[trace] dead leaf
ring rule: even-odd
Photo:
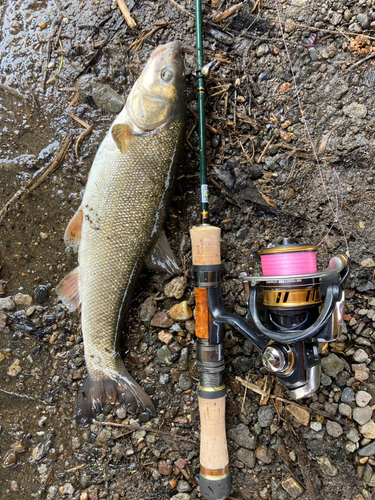
[[[286,408],[287,411],[292,414],[292,416],[302,424],[305,426],[309,426],[310,417],[310,413],[306,410],[298,406],[292,405],[288,405]]]
[[[258,191],[261,195],[266,203],[270,206],[272,207],[276,207],[277,205],[268,198],[265,194],[258,190]]]

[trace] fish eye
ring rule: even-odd
[[[161,77],[164,81],[168,82],[172,80],[174,76],[173,71],[167,68],[164,68],[161,73]]]

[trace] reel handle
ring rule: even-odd
[[[190,232],[192,247],[193,270],[200,270],[195,273],[196,321],[197,351],[197,362],[200,374],[200,381],[198,389],[198,397],[201,429],[200,450],[200,493],[205,500],[224,500],[231,494],[231,478],[229,474],[229,460],[226,436],[225,421],[225,386],[222,380],[222,372],[224,368],[224,363],[222,343],[213,346],[209,345],[209,327],[211,316],[208,308],[207,287],[219,287],[217,268],[221,264],[220,245],[220,228],[207,225],[202,225],[191,228]]]

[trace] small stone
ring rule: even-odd
[[[322,386],[327,387],[331,385],[332,383],[332,378],[327,375],[324,373],[322,373],[321,376],[321,385],[324,385]]]
[[[184,371],[188,370],[189,366],[189,354],[188,347],[187,349],[186,347],[182,349],[181,352],[179,360],[179,368]]]
[[[303,487],[292,477],[290,477],[285,480],[281,482],[281,485],[286,492],[294,499],[299,497],[304,491]]]
[[[362,457],[369,457],[375,455],[375,441],[372,441],[371,443],[358,450],[358,455]]]
[[[48,239],[49,235],[48,233],[40,232],[40,237],[43,241],[44,240]]]
[[[372,258],[368,258],[366,259],[365,259],[360,263],[362,267],[369,268],[373,267],[375,266],[375,262]]]
[[[357,16],[357,20],[361,25],[363,29],[367,30],[370,26],[369,19],[367,15],[365,14],[358,14]]]
[[[337,423],[329,420],[327,420],[326,425],[326,427],[327,433],[333,437],[340,437],[343,432],[343,430],[340,424]]]
[[[333,477],[337,475],[338,473],[338,469],[331,464],[330,460],[326,457],[316,457],[316,460],[319,464],[321,468],[323,473],[329,476]]]
[[[14,481],[11,481],[10,485],[11,491],[19,491],[18,483],[17,482],[13,480]]]
[[[337,354],[330,353],[327,357],[323,357],[321,361],[322,369],[325,374],[335,379],[339,373],[344,370],[346,364],[344,360],[336,355]]]
[[[162,342],[168,345],[173,339],[174,338],[173,335],[168,332],[164,330],[163,330],[158,333],[158,339]]]
[[[347,417],[351,417],[352,413],[352,409],[349,405],[344,403],[340,403],[339,408],[339,413],[343,416]]]
[[[375,487],[375,475],[374,473],[371,477],[370,481],[368,482],[368,486],[371,487]]]
[[[178,493],[178,494],[173,496],[170,500],[190,500],[191,496],[187,493]]]
[[[189,320],[185,322],[185,327],[188,333],[190,333],[192,335],[196,334],[195,333],[195,321],[193,320]]]
[[[259,58],[268,53],[269,52],[269,48],[267,44],[263,43],[258,46],[256,52],[257,57]]]
[[[348,387],[345,387],[342,393],[341,397],[341,401],[344,403],[349,404],[355,400],[354,392],[352,388]]]
[[[164,294],[168,297],[173,297],[177,299],[177,300],[181,299],[184,294],[186,286],[186,278],[183,276],[179,276],[177,277],[172,279],[164,288]]]
[[[7,297],[5,298],[0,298],[0,311],[13,311],[15,308],[15,304],[11,297]]]
[[[367,114],[367,109],[365,105],[354,102],[351,103],[346,105],[342,108],[344,114],[350,118],[354,119],[355,120],[365,118]],[[350,31],[350,26],[349,29]]]
[[[370,419],[372,415],[372,411],[371,407],[367,406],[360,408],[354,408],[353,413],[353,418],[358,424],[363,425],[367,423]]]
[[[29,317],[33,315],[36,309],[36,306],[31,306],[27,308],[25,312],[26,316]]]
[[[192,386],[192,380],[189,374],[185,372],[180,375],[178,384],[181,390],[185,391],[190,389]]]
[[[160,311],[155,314],[151,321],[150,325],[154,327],[161,328],[170,328],[174,323],[173,319],[170,318],[167,312],[163,311]]]
[[[315,48],[314,47],[310,47],[312,48],[309,48],[308,53],[310,57],[311,61],[315,62],[316,61],[318,60],[318,54]]]
[[[330,23],[334,26],[335,26],[339,25],[342,19],[342,14],[338,12],[334,12],[332,16],[331,15]]]
[[[20,361],[21,360],[17,359],[9,366],[7,373],[10,376],[14,377],[18,375],[22,370],[21,366]]]
[[[172,474],[173,470],[173,466],[170,464],[169,464],[167,460],[160,460],[158,464],[158,470],[161,475],[165,475],[166,476]]]
[[[361,33],[362,31],[362,29],[359,23],[353,23],[349,25],[348,30],[354,33]]]
[[[140,306],[138,311],[139,319],[143,322],[147,324],[148,324],[156,312],[157,308],[157,304],[153,297],[148,297]]]
[[[368,356],[366,352],[362,349],[357,349],[353,355],[353,360],[357,362],[358,363],[364,363],[368,358]]]
[[[62,494],[72,496],[74,492],[74,488],[72,484],[70,483],[65,483],[63,487]]]
[[[4,353],[0,351],[0,362],[4,360],[5,358],[5,354]]]
[[[318,421],[314,421],[310,423],[310,428],[315,431],[317,432],[321,431],[322,427],[322,423]]]
[[[259,446],[255,451],[255,455],[257,459],[266,464],[270,464],[272,461],[272,456],[270,452],[267,448],[266,446]]]
[[[248,468],[254,468],[256,463],[255,456],[255,454],[251,451],[247,449],[243,448],[239,448],[236,453],[237,459],[244,463]]]
[[[370,420],[365,424],[359,426],[359,430],[362,435],[366,438],[371,439],[375,439],[375,425],[374,421]]]
[[[362,407],[364,407],[371,401],[372,397],[368,392],[364,391],[359,391],[356,395],[356,402],[357,406]]]
[[[49,296],[49,292],[47,287],[43,285],[39,285],[34,291],[34,298],[36,302],[40,304],[46,302]]]
[[[33,298],[29,295],[19,293],[17,294],[16,294],[14,299],[16,304],[16,305],[23,306],[27,307],[32,305],[33,301]]]
[[[111,431],[107,429],[102,429],[99,434],[98,433],[97,440],[98,444],[106,443],[111,439],[112,435]]]
[[[31,461],[34,462],[41,460],[44,456],[46,456],[52,445],[54,435],[51,433],[45,436],[42,440],[32,451],[31,457]]]
[[[348,439],[354,443],[357,443],[360,439],[360,437],[357,430],[353,428],[349,430],[346,436],[347,438]]]
[[[13,468],[17,466],[17,461],[16,452],[15,454],[14,450],[10,450],[5,454],[2,465],[3,468]]]
[[[172,319],[176,321],[186,321],[191,319],[193,315],[192,311],[189,305],[188,305],[187,301],[180,302],[182,303],[177,304],[170,309],[169,314]]]
[[[289,135],[289,133],[281,129],[279,132],[280,137],[284,142],[289,143],[293,140],[292,139],[291,135]]]
[[[8,322],[8,315],[4,312],[0,311],[0,329],[2,329],[6,327]]]
[[[349,453],[353,453],[356,449],[356,444],[352,442],[349,441],[345,443],[344,447],[346,452]]]
[[[258,421],[261,427],[265,428],[270,426],[273,420],[275,413],[275,411],[273,407],[269,406],[263,406],[261,407],[260,407],[257,414],[258,416]]]
[[[183,480],[179,480],[177,484],[177,491],[180,493],[187,493],[191,491],[191,486],[188,482]]]
[[[242,423],[240,423],[227,431],[228,438],[232,440],[241,446],[250,450],[254,450],[257,445],[257,440],[255,436],[250,433],[248,426]]]
[[[166,345],[162,347],[157,351],[157,357],[160,363],[168,365],[171,365],[172,363],[172,354],[168,347]]]
[[[363,363],[359,364],[352,364],[352,368],[354,372],[354,376],[356,380],[360,381],[364,381],[368,379],[369,377],[369,368]]]

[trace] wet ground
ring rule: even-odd
[[[244,389],[236,375],[263,385],[266,379],[252,347],[232,331],[227,331],[226,346],[228,396],[227,419],[234,499],[370,498],[375,487],[373,439],[372,415],[375,393],[375,373],[371,355],[375,348],[374,245],[375,58],[352,66],[371,54],[375,41],[375,6],[370,2],[289,0],[279,5],[304,112],[301,116],[274,3],[244,4],[237,14],[216,25],[211,22],[212,6],[205,3],[205,61],[218,60],[208,81],[207,120],[210,126],[207,138],[212,223],[222,228],[223,292],[226,308],[244,314],[239,272],[250,269],[260,272],[255,252],[280,235],[297,237],[312,244],[322,242],[318,255],[322,269],[332,255],[349,247],[353,265],[349,280],[346,325],[336,347],[332,347],[319,394],[301,404],[311,412],[307,426],[289,415],[284,406],[260,405],[260,396]],[[68,314],[57,300],[54,287],[76,264],[76,256],[66,251],[62,234],[79,204],[95,152],[115,115],[112,94],[102,100],[94,98],[103,83],[125,98],[155,45],[178,38],[184,47],[189,108],[195,110],[195,21],[169,2],[128,2],[138,28],[130,30],[116,5],[97,0],[79,4],[68,0],[5,0],[0,7],[0,209],[21,188],[29,186],[52,161],[68,134],[74,143],[84,129],[66,113],[78,77],[86,73],[95,78],[94,85],[70,110],[94,128],[79,144],[77,159],[72,144],[55,171],[20,203],[12,203],[0,222],[0,280],[5,292],[0,298],[24,294],[0,318],[0,498],[65,498],[194,499],[199,495],[193,480],[198,472],[199,427],[194,364],[194,341],[191,324],[172,325],[173,341],[168,347],[172,359],[163,359],[157,327],[150,329],[139,320],[138,308],[150,295],[163,297],[164,277],[144,270],[129,311],[130,327],[124,345],[128,367],[157,403],[157,417],[146,424],[154,431],[96,425],[78,429],[73,418],[75,393],[85,373],[79,314]],[[189,278],[183,299],[193,306],[189,228],[199,221],[199,191],[196,119],[188,112],[186,151],[165,231]],[[118,404],[100,417],[103,422],[137,425]],[[302,118],[306,119],[320,160],[324,189]],[[157,300],[157,309],[168,311],[177,299]],[[356,399],[361,390],[371,397],[361,406]],[[219,12],[228,9],[235,2],[218,2]],[[357,415],[361,407],[370,413],[366,422]],[[192,14],[193,1],[179,3]],[[268,379],[274,395],[278,389],[273,378]],[[338,213],[346,237],[335,223]],[[361,363],[365,378],[352,363]],[[294,479],[301,487],[290,488]]]

